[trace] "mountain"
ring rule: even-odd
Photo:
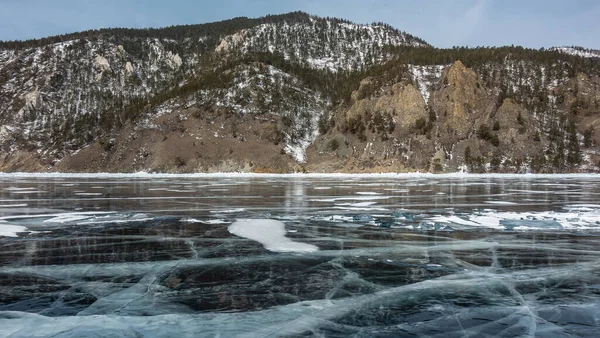
[[[0,42],[0,169],[6,171],[212,172],[217,171],[279,172],[311,171],[316,172],[443,171],[554,172],[597,171],[599,162],[598,134],[594,132],[600,122],[600,59],[591,56],[595,51],[576,47],[535,50],[518,47],[437,49],[419,38],[382,23],[363,25],[336,18],[322,18],[296,12],[254,19],[238,18],[214,23],[151,29],[103,29],[27,41]]]

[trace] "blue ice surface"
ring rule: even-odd
[[[374,220],[374,219],[371,215],[367,214],[361,214],[357,215],[354,215],[353,217],[353,221],[358,222],[370,222]]]
[[[407,220],[408,221],[415,221],[414,214],[413,214],[409,212],[398,211],[394,211],[392,214],[392,217],[397,218],[403,218]]]
[[[554,220],[520,219],[522,220],[500,220],[500,224],[504,226],[506,230],[513,230],[518,227],[523,227],[543,229],[551,229],[562,230],[563,228],[562,224]]]
[[[378,226],[384,228],[390,228],[396,224],[395,222],[386,220],[376,220],[377,227]]]

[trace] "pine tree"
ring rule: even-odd
[[[568,137],[567,150],[567,164],[570,166],[576,166],[580,164],[582,160],[581,155],[579,142],[577,133],[576,126],[573,120],[571,120],[567,128]]]

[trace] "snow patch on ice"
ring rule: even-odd
[[[355,196],[351,197],[340,197],[324,199],[312,199],[309,201],[316,202],[323,202],[327,203],[327,202],[348,201],[371,201],[388,199],[391,197],[387,196]]]
[[[3,220],[29,219],[48,218],[48,222],[54,222],[63,223],[69,221],[74,221],[97,216],[103,215],[107,215],[116,214],[115,212],[73,212],[71,213],[40,214],[18,215],[4,216],[0,217],[0,222]]]
[[[45,193],[45,191],[37,190],[16,190],[11,192],[14,194],[36,194]]]
[[[567,230],[600,230],[600,210],[595,209],[589,210],[571,210],[568,212],[556,212],[552,211],[542,212],[497,212],[493,210],[484,211],[468,217],[470,221],[477,223],[481,226],[500,229],[504,228],[508,230],[534,230],[538,229]]]
[[[210,212],[215,214],[218,213],[226,213],[224,214],[233,213],[239,213],[244,212],[247,210],[243,208],[235,208],[237,209],[232,209],[220,210],[210,211]]]
[[[386,208],[370,207],[360,207],[346,206],[342,206],[336,205],[336,206],[332,208],[339,210],[356,211],[365,211],[369,212],[380,211],[388,211],[390,210]]]
[[[313,217],[314,220],[326,221],[331,222],[340,222],[342,223],[351,222],[355,219],[351,216],[347,215],[328,215],[326,216],[321,215]]]
[[[343,203],[337,204],[335,205],[342,206],[361,207],[367,207],[378,203],[376,202],[360,202],[356,203]]]
[[[435,217],[429,219],[429,220],[434,222],[445,223],[451,223],[470,226],[480,226],[480,224],[466,220],[457,216],[437,216]]]
[[[215,225],[220,224],[226,224],[231,223],[221,219],[213,219],[203,220],[192,218],[185,218],[180,220],[180,221],[186,223],[198,223]]]
[[[55,217],[44,220],[43,223],[70,223],[89,219],[94,216],[91,215],[81,214],[72,213],[74,214],[60,214]]]
[[[315,246],[310,244],[295,242],[285,237],[286,231],[284,223],[280,221],[267,219],[242,219],[235,222],[228,227],[228,231],[234,235],[252,240],[260,243],[268,250],[274,252],[313,252],[319,249]]]
[[[4,221],[0,221],[0,237],[18,237],[17,233],[28,232],[29,232],[27,228],[23,226],[21,226],[9,224]]]
[[[490,201],[485,201],[484,203],[488,204],[505,205],[516,205],[517,203],[506,201],[488,200]]]
[[[88,192],[78,192],[74,194],[78,196],[102,196],[103,194],[104,193]]]
[[[37,190],[37,188],[31,187],[9,187],[4,189],[4,190],[9,191],[24,191],[33,190]]]
[[[503,229],[504,227],[500,225],[500,218],[494,216],[492,215],[486,214],[484,215],[474,215],[469,217],[469,219],[477,223],[479,227],[480,226],[497,229]]]

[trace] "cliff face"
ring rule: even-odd
[[[553,113],[544,115],[528,110],[525,104],[506,97],[495,88],[486,86],[480,75],[457,61],[445,68],[440,77],[431,84],[425,97],[411,84],[404,81],[381,88],[368,98],[361,94],[372,82],[368,79],[361,82],[361,87],[353,93],[351,105],[338,108],[337,126],[317,139],[310,151],[310,170],[341,171],[424,171],[441,172],[445,171],[496,172],[545,172],[593,170],[598,165],[597,148],[598,136],[593,132],[600,121],[597,102],[598,79],[581,74],[559,86],[554,87],[547,92],[553,102]],[[429,97],[427,105],[424,98]]]
[[[448,143],[454,141],[467,138],[473,129],[475,124],[485,116],[490,114],[490,103],[491,101],[485,88],[482,87],[477,76],[473,70],[466,68],[459,60],[448,68],[442,75],[443,83],[441,90],[431,94],[431,107],[436,114],[436,118],[440,120],[441,133],[445,134],[444,143]]]
[[[600,123],[600,59],[587,49],[565,48],[547,51],[527,50],[519,47],[441,50],[433,48],[422,40],[384,24],[358,25],[344,20],[318,18],[301,12],[255,19],[239,18],[218,23],[151,30],[106,30],[85,32],[41,40],[0,44],[0,171],[216,172],[221,171],[267,172],[391,172],[416,171],[451,172],[460,170],[475,172],[561,172],[596,171],[599,165]]]
[[[390,87],[385,89],[378,96],[358,99],[361,88],[354,95],[355,99],[352,105],[345,114],[344,122],[348,124],[357,119],[363,119],[368,120],[380,115],[393,119],[396,127],[405,131],[409,128],[414,125],[419,118],[427,119],[426,105],[421,93],[411,83],[397,83]],[[369,84],[369,80],[363,81],[363,86]]]

